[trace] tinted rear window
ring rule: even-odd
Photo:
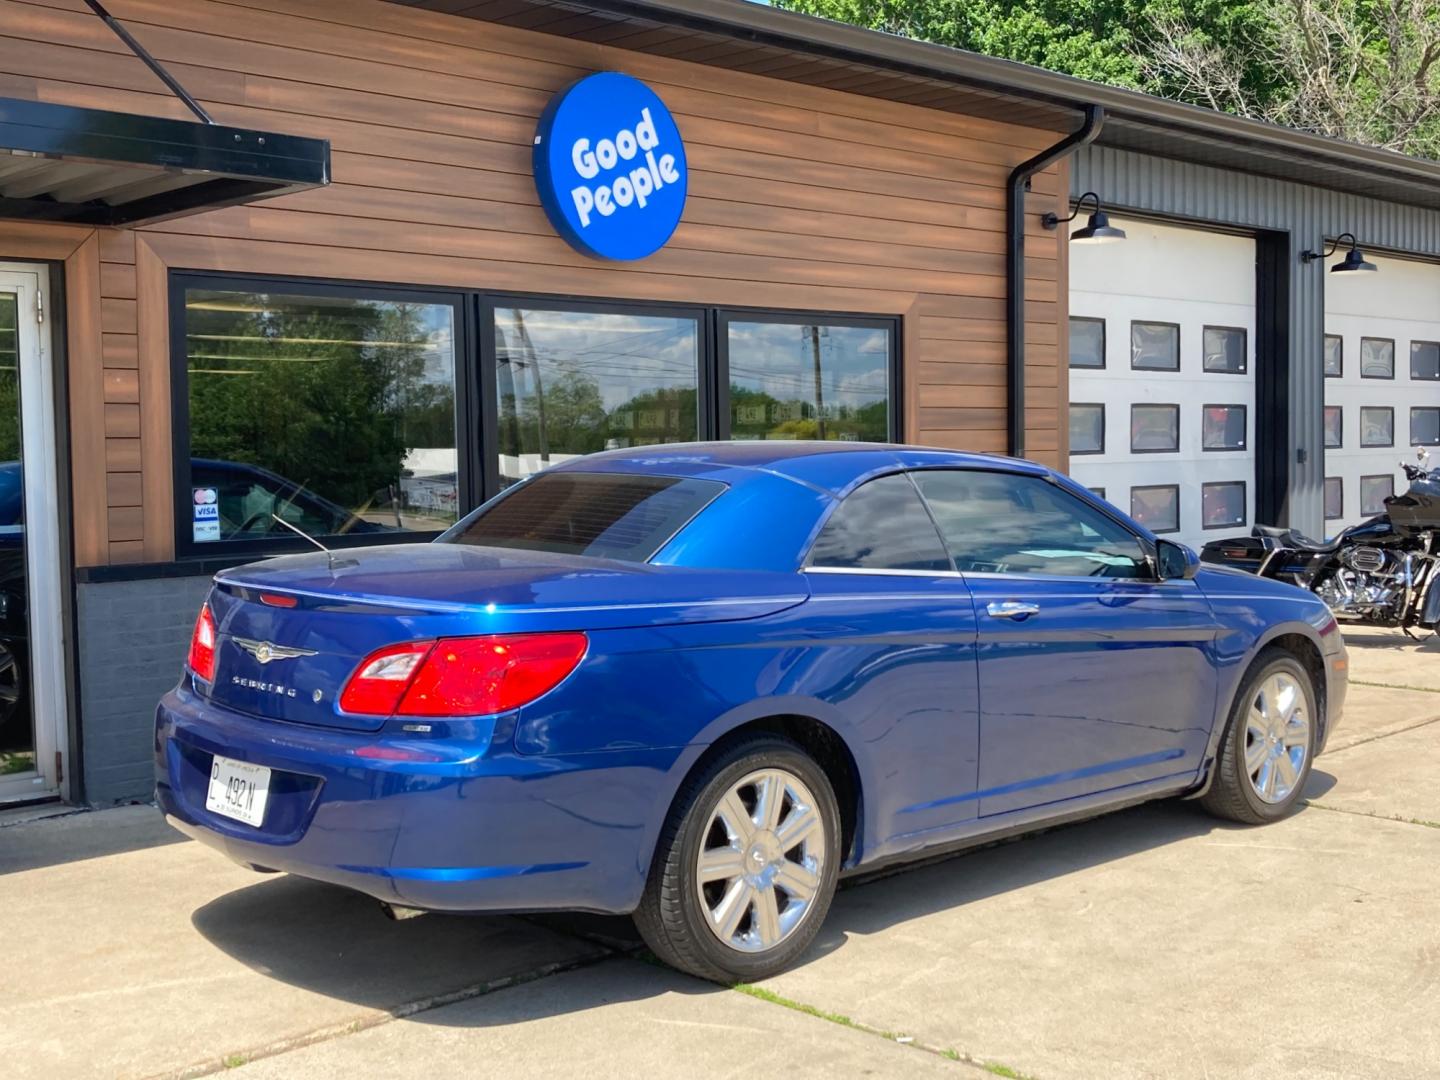
[[[698,512],[726,488],[717,481],[634,474],[570,472],[545,473],[520,486],[445,537],[448,542],[546,551],[639,562],[646,561]]]

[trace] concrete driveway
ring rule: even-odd
[[[676,975],[634,956],[627,924],[617,920],[430,917],[391,925],[370,902],[335,888],[246,872],[171,832],[147,806],[0,826],[0,900],[6,912],[6,993],[0,1001],[0,1056],[6,1077],[177,1077],[236,1070],[239,1077],[615,1076],[631,1080],[643,1071],[710,1077],[774,1071],[793,1076],[1025,1075],[1035,1077],[1440,1077],[1440,929],[1435,918],[1440,874],[1440,643],[1415,644],[1396,634],[1350,634],[1354,686],[1347,714],[1312,780],[1306,809],[1264,830],[1226,827],[1179,803],[1153,805],[845,888],[808,962],[761,987],[731,992]]]

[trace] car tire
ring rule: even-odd
[[[1266,824],[1286,816],[1300,800],[1311,770],[1320,718],[1313,676],[1294,655],[1273,647],[1262,652],[1248,672],[1235,699],[1218,752],[1213,781],[1199,802],[1208,812],[1220,818],[1246,824]]]
[[[835,891],[840,859],[841,817],[833,788],[822,768],[794,742],[769,735],[745,740],[722,752],[683,784],[661,834],[635,923],[644,940],[660,960],[691,975],[726,984],[764,979],[786,969],[809,947],[825,918]]]

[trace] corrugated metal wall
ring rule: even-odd
[[[1135,212],[1241,230],[1267,230],[1289,234],[1292,263],[1290,329],[1292,355],[1290,391],[1294,445],[1289,460],[1288,524],[1316,536],[1324,535],[1323,504],[1324,457],[1322,424],[1325,389],[1322,364],[1327,271],[1321,262],[1301,263],[1300,252],[1319,247],[1342,232],[1354,232],[1364,249],[1440,262],[1440,213],[1319,188],[1104,147],[1083,148],[1072,160],[1071,193],[1097,192],[1107,209]],[[1298,450],[1305,450],[1305,463],[1297,462]]]

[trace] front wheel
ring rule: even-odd
[[[1263,824],[1282,818],[1298,802],[1310,772],[1319,718],[1312,675],[1296,657],[1277,648],[1263,652],[1247,675],[1236,698],[1218,753],[1213,781],[1200,804],[1216,816],[1247,824]]]
[[[840,859],[840,816],[834,791],[824,771],[793,742],[765,735],[735,745],[685,783],[665,826],[635,922],[643,938],[661,960],[693,975],[723,983],[764,979],[785,969],[810,945],[824,920],[835,891]]]

